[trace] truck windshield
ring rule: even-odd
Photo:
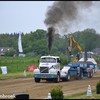
[[[40,61],[42,63],[56,63],[56,59],[54,58],[41,58]]]

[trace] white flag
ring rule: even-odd
[[[18,44],[18,48],[20,53],[24,52],[23,51],[22,46],[21,36],[21,33],[19,33]]]

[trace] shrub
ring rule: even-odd
[[[14,49],[11,49],[7,51],[3,54],[6,56],[12,57],[13,56],[17,53],[16,52]]]
[[[63,87],[59,86],[55,86],[57,87],[51,89],[50,91],[52,99],[63,99],[64,98],[63,93],[64,92],[60,89]]]
[[[100,81],[99,81],[96,86],[96,94],[100,94]]]

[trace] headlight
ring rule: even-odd
[[[40,70],[39,69],[35,69],[34,72],[34,74],[39,74],[40,72]]]
[[[56,70],[54,69],[50,69],[49,72],[51,74],[56,74]]]

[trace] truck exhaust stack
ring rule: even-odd
[[[49,27],[48,30],[48,35],[47,33],[48,39],[48,53],[50,56],[52,45],[53,40],[54,28],[53,27]]]

